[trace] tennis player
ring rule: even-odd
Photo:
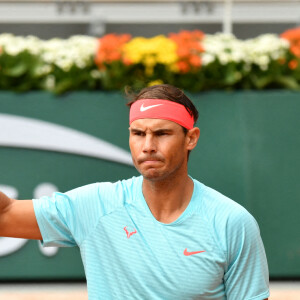
[[[41,240],[44,246],[79,246],[84,266],[90,300],[103,299],[144,299],[263,300],[269,297],[267,261],[258,226],[254,218],[240,205],[188,175],[188,155],[196,146],[200,133],[200,129],[194,126],[199,114],[192,102],[181,90],[169,85],[158,85],[144,89],[129,103],[130,109],[129,141],[133,162],[141,176],[112,183],[106,182],[90,184],[64,193],[55,193],[50,197],[44,197],[40,199],[17,201],[0,193],[0,236],[25,238]]]

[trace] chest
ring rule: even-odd
[[[139,297],[155,299],[223,299],[224,289],[223,285],[224,263],[224,255],[219,249],[207,223],[196,215],[191,216],[181,223],[170,225],[162,224],[138,211],[123,209],[113,214],[103,217],[92,234],[82,246],[83,258],[85,269],[89,270],[91,263],[94,271],[99,269],[98,280],[106,283],[114,293],[114,297],[118,297],[117,293],[122,289],[123,297],[128,293],[133,300],[132,291]],[[118,282],[117,287],[114,282]]]

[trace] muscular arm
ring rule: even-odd
[[[15,200],[7,197],[4,193],[0,192],[0,236],[5,237],[11,237],[31,239],[35,239],[42,240],[41,234],[36,220],[32,200]]]

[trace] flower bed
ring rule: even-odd
[[[266,34],[250,40],[240,40],[231,35],[220,34],[206,35],[200,31],[182,31],[178,33],[172,33],[167,36],[161,35],[150,38],[139,37],[133,38],[127,34],[108,34],[100,38],[84,36],[74,36],[66,40],[61,39],[41,40],[32,36],[20,37],[9,34],[0,34],[0,89],[5,90],[25,91],[39,89],[46,90],[57,93],[80,89],[93,90],[115,90],[130,86],[135,89],[158,83],[169,83],[192,92],[215,89],[258,89],[277,88],[300,89],[300,28],[295,28],[287,31],[280,36],[273,34]]]

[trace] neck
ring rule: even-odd
[[[193,192],[193,182],[191,178],[186,174],[183,176],[178,176],[175,178],[169,178],[164,180],[156,181],[151,181],[144,178],[142,187],[144,196],[149,208],[156,219],[161,222],[166,223],[170,223],[176,220],[184,211],[188,205],[191,199]]]

